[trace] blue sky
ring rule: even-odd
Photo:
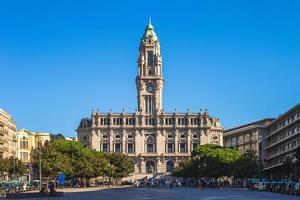
[[[133,112],[137,105],[135,82],[139,41],[150,16],[160,39],[163,57],[163,71],[165,82],[163,103],[165,111],[184,111],[188,109],[197,112],[201,109],[207,108],[211,115],[220,118],[224,127],[229,128],[263,118],[277,116],[299,102],[300,92],[299,82],[300,78],[300,0],[234,0],[162,1],[156,0],[148,1],[136,0],[122,1],[58,0],[28,1],[0,0],[0,70],[1,80],[0,107],[12,114],[17,124],[17,129],[24,128],[34,131],[48,131],[54,133],[62,133],[67,136],[73,136],[81,118],[90,116],[92,108],[107,112],[110,108],[116,112],[124,111]]]

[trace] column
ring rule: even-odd
[[[122,135],[122,152],[125,153],[125,144],[126,136],[125,138],[126,133],[125,130],[123,130]]]
[[[175,150],[174,148],[175,151],[175,154],[178,153],[178,130],[175,130],[174,144],[175,148],[174,146]]]
[[[113,143],[114,145],[113,140],[113,130],[110,130],[110,134],[109,137],[110,135],[109,140],[109,152],[113,152]]]
[[[190,153],[191,147],[191,132],[190,128],[187,132],[187,153]]]

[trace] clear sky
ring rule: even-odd
[[[160,40],[163,58],[163,71],[165,82],[163,103],[165,111],[185,111],[189,109],[197,113],[201,108],[207,108],[211,115],[220,118],[224,127],[229,128],[263,118],[275,117],[300,102],[300,0],[219,0],[171,1],[153,0],[149,1],[137,0],[122,1],[60,0],[39,1],[0,0],[0,74],[1,78],[0,107],[12,114],[17,124],[17,129],[24,128],[34,131],[44,131],[73,136],[81,118],[90,116],[92,108],[107,112],[110,108],[115,112],[121,112],[123,108],[128,112],[133,112],[137,106],[135,80],[137,68],[138,45],[150,15]]]

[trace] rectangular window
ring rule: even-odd
[[[192,144],[193,150],[195,150],[198,145],[198,143],[194,143]]]
[[[147,144],[147,153],[153,153],[154,151],[154,144]]]
[[[121,153],[121,144],[120,143],[116,143],[115,146],[115,153]]]
[[[29,161],[28,158],[28,152],[22,152],[20,153],[21,161],[24,162],[28,162]]]
[[[154,60],[153,51],[147,51],[147,61],[148,67],[152,68],[154,65]]]
[[[167,153],[174,153],[174,147],[173,149],[174,145],[173,143],[168,143],[167,146]]]
[[[28,141],[24,140],[26,141],[20,141],[20,148],[23,149],[28,149]]]
[[[102,146],[102,151],[105,152],[109,152],[108,144],[107,143],[103,143]]]
[[[179,147],[180,151],[180,153],[186,153],[186,144],[184,143],[180,143]]]
[[[134,153],[134,144],[130,143],[131,144],[127,144],[127,152],[130,153]]]

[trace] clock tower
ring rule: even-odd
[[[162,111],[162,93],[163,87],[162,64],[162,59],[159,40],[153,26],[149,20],[149,24],[146,26],[145,31],[141,40],[139,49],[138,66],[138,75],[136,79],[137,92],[138,104],[138,111],[139,111],[145,114],[154,114]]]

